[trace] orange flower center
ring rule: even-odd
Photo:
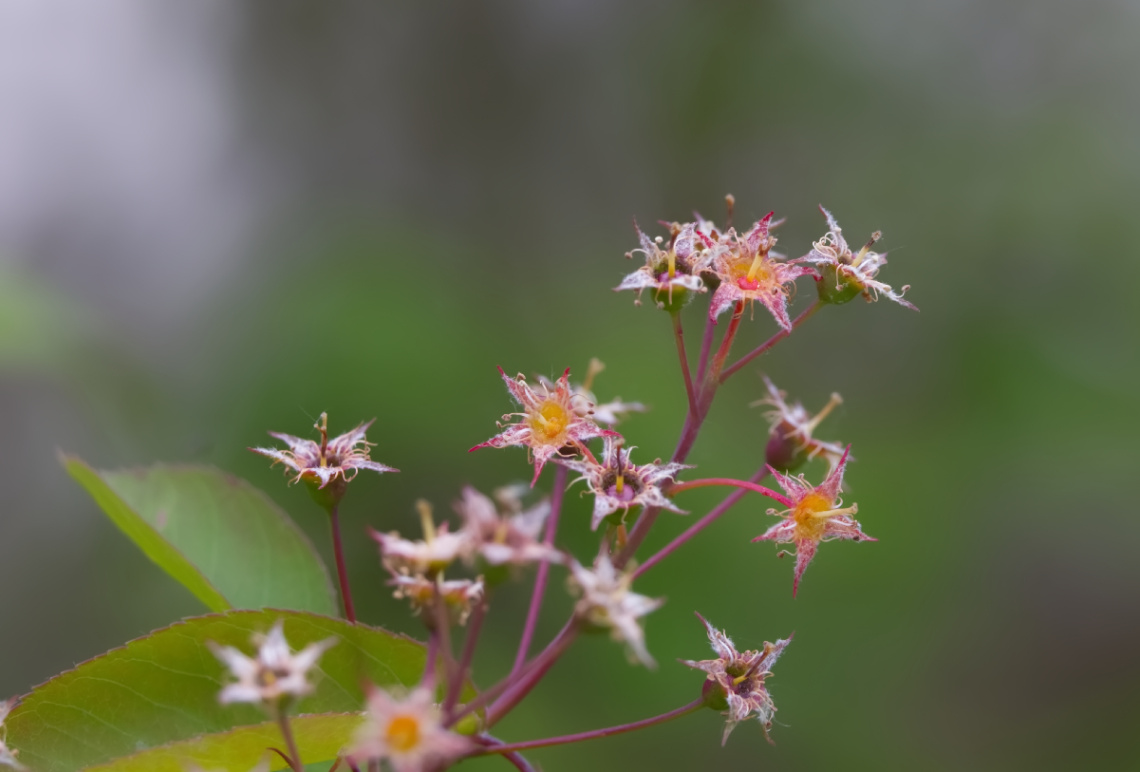
[[[806,495],[797,505],[792,516],[796,524],[795,534],[796,540],[803,539],[817,541],[821,539],[826,528],[828,518],[832,511],[832,503],[824,496],[815,492]]]
[[[562,444],[563,436],[571,421],[570,413],[564,406],[554,400],[548,399],[534,412],[529,416],[529,424],[532,431],[539,440],[548,444]]]
[[[401,753],[406,753],[414,749],[420,740],[420,729],[418,719],[413,716],[406,715],[396,717],[389,723],[386,734],[387,743],[391,749]]]

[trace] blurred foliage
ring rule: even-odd
[[[50,454],[58,443],[103,467],[154,460],[210,462],[266,488],[327,553],[323,516],[307,496],[246,450],[271,430],[301,435],[327,409],[334,432],[376,415],[373,457],[403,472],[355,482],[342,510],[362,619],[415,631],[409,612],[390,597],[364,525],[418,533],[412,502],[425,495],[444,512],[465,482],[486,489],[528,477],[522,451],[467,453],[511,406],[494,368],[551,375],[597,356],[608,364],[594,391],[652,405],[620,427],[643,459],[670,454],[685,404],[666,316],[609,291],[631,267],[620,255],[636,244],[629,220],[685,219],[692,207],[719,220],[724,192],[736,194],[739,223],[774,209],[789,217],[778,248],[796,256],[824,231],[817,203],[832,209],[851,241],[882,228],[891,260],[881,278],[909,285],[920,315],[885,302],[830,308],[724,387],[691,460],[704,472],[748,476],[761,460],[767,425],[747,403],[761,396],[760,369],[812,409],[839,390],[846,400],[818,433],[854,445],[849,494],[875,544],[825,544],[792,602],[790,561],[749,540],[769,525],[764,502],[748,500],[645,578],[639,591],[669,598],[646,622],[658,673],[628,667],[620,648],[601,636],[579,644],[500,733],[511,740],[582,730],[649,716],[693,699],[700,677],[672,660],[706,656],[697,610],[747,648],[796,631],[770,685],[778,709],[774,748],[746,724],[720,749],[720,718],[710,712],[639,734],[533,753],[544,769],[725,766],[782,769],[1124,769],[1140,761],[1128,728],[1140,717],[1140,571],[1134,558],[1140,535],[1127,473],[1136,458],[1133,402],[1140,387],[1140,308],[1131,300],[1140,274],[1129,224],[1140,172],[1135,8],[1103,0],[1074,11],[1061,3],[692,3],[519,7],[491,4],[245,8],[236,73],[246,131],[296,191],[249,256],[230,267],[214,295],[161,351],[132,348],[112,322],[96,338],[140,374],[93,395],[78,375],[45,370],[5,378],[5,398],[42,421],[18,429],[22,450],[3,478],[16,492],[0,534],[30,556],[2,613],[27,632],[5,638],[0,693],[17,692],[74,662],[198,608],[64,487]],[[520,585],[498,596],[477,662],[476,680],[485,684],[509,667],[530,588]],[[571,495],[563,522],[568,546],[589,555],[588,501]],[[569,606],[556,573],[538,640],[555,632]],[[741,331],[740,351],[765,339],[773,325],[761,312]],[[691,520],[666,514],[646,548],[663,544]],[[692,491],[681,504],[698,516],[718,500],[716,492]],[[135,409],[108,414],[105,404],[134,404],[127,386],[154,394]],[[684,316],[695,352],[703,320],[696,306]],[[115,365],[91,381],[117,384]]]

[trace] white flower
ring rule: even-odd
[[[476,748],[470,739],[444,728],[430,691],[422,687],[414,690],[403,699],[396,699],[386,691],[373,687],[368,696],[367,717],[357,732],[349,757],[355,762],[387,760],[395,772],[420,772],[425,770],[442,768],[446,763]]]
[[[483,598],[485,590],[483,581],[481,577],[475,580],[444,580],[440,574],[433,580],[420,575],[395,574],[389,584],[396,587],[394,595],[397,599],[406,598],[410,600],[414,611],[418,612],[430,607],[435,597],[440,597],[452,612],[459,625],[465,624],[474,604]]]
[[[393,574],[432,575],[441,571],[468,550],[469,536],[463,532],[450,533],[446,522],[437,530],[433,521],[431,504],[422,499],[416,502],[425,538],[419,541],[403,539],[398,532],[384,533],[372,531],[372,535],[379,545],[384,566]]]
[[[586,569],[575,561],[571,565],[572,574],[571,582],[582,594],[575,607],[576,615],[591,625],[610,629],[612,638],[624,642],[632,660],[638,661],[650,668],[657,666],[645,647],[644,633],[637,619],[657,609],[664,603],[664,599],[655,599],[634,593],[629,590],[632,579],[629,573],[619,574],[608,556],[603,554],[596,561],[593,571]]]
[[[253,640],[259,647],[256,658],[250,658],[234,647],[208,643],[215,656],[225,664],[237,681],[224,687],[218,698],[222,704],[237,702],[263,702],[271,705],[287,695],[297,697],[310,694],[314,687],[307,681],[307,674],[326,650],[337,642],[337,638],[330,638],[311,644],[296,654],[292,653],[283,633],[283,622],[279,620],[267,635],[254,635]]]

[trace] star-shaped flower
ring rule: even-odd
[[[787,309],[789,285],[801,276],[813,274],[812,269],[783,261],[780,255],[771,251],[777,240],[770,233],[772,211],[742,237],[731,228],[721,236],[713,250],[712,270],[720,281],[710,303],[709,316],[711,321],[739,301],[760,302],[768,309],[779,326],[790,333],[792,326]]]
[[[600,403],[592,390],[594,380],[605,368],[605,364],[595,357],[591,359],[585,379],[581,385],[571,383],[570,387],[573,394],[571,402],[577,415],[590,418],[596,423],[605,425],[612,428],[632,412],[646,412],[648,408],[640,402],[624,402],[619,396],[606,403]],[[549,393],[557,389],[557,384],[541,374],[536,378]]]
[[[445,580],[438,574],[433,580],[420,575],[394,574],[388,584],[396,588],[393,594],[396,599],[406,598],[411,602],[413,611],[420,612],[426,608],[430,608],[437,597],[442,599],[455,621],[461,625],[465,624],[474,604],[483,598],[485,589],[482,578],[475,579]],[[433,621],[428,620],[429,627],[434,627]]]
[[[635,224],[641,247],[627,252],[626,257],[631,258],[639,252],[647,259],[645,265],[625,277],[615,291],[634,290],[638,293],[634,304],[640,304],[641,293],[650,288],[655,303],[664,308],[678,309],[697,292],[706,292],[707,288],[697,274],[702,257],[702,245],[696,234],[696,226],[691,223],[682,225],[676,224],[672,227],[671,242],[668,249],[661,249],[662,238],[651,239]]]
[[[574,404],[574,394],[569,385],[569,367],[551,389],[540,385],[540,391],[531,388],[522,374],[510,379],[500,366],[499,370],[511,395],[523,408],[524,412],[504,415],[504,422],[516,416],[522,419],[518,423],[510,424],[500,434],[470,449],[473,450],[486,447],[500,448],[515,445],[526,446],[533,458],[535,470],[531,485],[535,483],[544,466],[551,457],[568,447],[573,453],[587,440],[616,433],[602,429],[588,416],[580,415]]]
[[[283,629],[283,621],[278,621],[266,635],[254,635],[253,640],[259,647],[256,657],[251,658],[232,646],[221,646],[211,641],[207,642],[215,656],[225,664],[237,681],[224,687],[219,696],[219,701],[223,704],[238,702],[262,703],[270,707],[276,706],[282,698],[306,696],[314,690],[307,678],[308,673],[327,649],[338,643],[335,637],[313,643],[294,654],[287,643]]]
[[[632,508],[654,506],[682,514],[688,514],[675,505],[661,490],[662,485],[672,481],[680,471],[693,467],[677,463],[660,464],[660,459],[653,463],[637,466],[628,461],[633,447],[627,449],[622,446],[623,437],[605,437],[603,456],[601,463],[586,459],[572,459],[559,462],[582,474],[581,480],[585,480],[595,499],[591,528],[596,530],[602,521],[619,510],[627,511]]]
[[[837,304],[846,302],[861,294],[869,303],[882,295],[903,306],[918,311],[917,307],[902,297],[909,287],[904,285],[900,291],[894,291],[891,286],[875,279],[882,266],[887,263],[886,254],[869,250],[882,236],[881,232],[875,231],[867,243],[856,252],[852,252],[832,214],[821,205],[820,210],[827,220],[829,231],[818,241],[814,242],[812,251],[799,260],[817,266],[820,272],[819,287],[821,300]]]
[[[20,764],[16,758],[17,751],[8,748],[6,744],[6,730],[3,725],[8,715],[18,702],[18,698],[12,698],[5,701],[0,701],[0,766],[8,767],[17,770],[26,770],[26,767]]]
[[[394,772],[425,772],[444,768],[451,761],[477,747],[469,738],[446,729],[442,725],[439,711],[429,690],[421,687],[400,699],[377,687],[371,687],[367,697],[367,716],[357,732],[348,757],[355,763],[387,760]]]
[[[463,531],[451,533],[446,522],[437,529],[433,521],[431,504],[421,498],[416,504],[424,534],[424,540],[414,541],[402,538],[398,532],[381,533],[372,529],[371,534],[379,545],[383,564],[393,575],[425,575],[433,577],[469,550],[469,535]]]
[[[684,665],[707,672],[707,679],[725,703],[727,720],[722,740],[723,747],[736,725],[751,716],[755,717],[762,727],[766,738],[771,742],[769,731],[776,708],[766,688],[765,679],[771,675],[771,668],[793,638],[781,639],[774,643],[765,642],[761,650],[738,652],[733,643],[724,632],[717,630],[699,614],[696,614],[706,628],[709,640],[717,659],[699,661],[681,660]]]
[[[500,511],[492,500],[471,486],[466,486],[461,499],[455,503],[455,509],[464,522],[463,532],[467,537],[470,557],[480,556],[489,565],[496,566],[505,564],[522,565],[543,561],[561,563],[565,558],[560,551],[538,540],[543,526],[551,511],[549,501],[545,499],[526,511]]]
[[[644,634],[638,619],[657,609],[664,603],[664,599],[655,599],[631,592],[632,575],[628,572],[618,573],[607,554],[601,554],[595,562],[594,570],[588,570],[575,561],[571,565],[571,584],[581,595],[575,607],[576,616],[592,626],[609,629],[613,640],[624,641],[631,659],[652,668],[657,665],[645,647]]]
[[[269,432],[270,436],[282,441],[289,447],[285,450],[270,448],[250,448],[250,450],[273,459],[274,463],[282,463],[291,471],[296,473],[291,482],[302,480],[317,483],[318,488],[323,488],[339,478],[343,483],[350,482],[361,469],[380,473],[400,471],[389,466],[371,460],[369,448],[375,444],[367,441],[365,437],[366,432],[375,419],[362,423],[352,430],[329,440],[327,428],[327,414],[323,412],[314,427],[322,434],[320,442],[299,438],[288,434]]]
[[[842,400],[839,394],[833,393],[828,403],[813,417],[798,401],[790,405],[785,401],[787,394],[778,389],[767,376],[762,376],[768,391],[768,397],[752,402],[750,406],[767,405],[774,408],[764,414],[770,423],[769,439],[766,450],[766,460],[769,465],[785,472],[792,471],[813,458],[822,457],[827,461],[830,469],[835,469],[845,449],[838,444],[815,439],[812,432]]]
[[[839,539],[858,541],[878,541],[862,532],[859,522],[852,517],[858,510],[857,504],[844,508],[839,497],[845,467],[849,459],[849,446],[837,465],[819,486],[813,488],[802,476],[792,477],[769,467],[794,506],[783,512],[768,509],[768,513],[780,516],[784,519],[753,540],[795,544],[796,560],[794,574],[793,597],[796,595],[801,578],[821,542]]]

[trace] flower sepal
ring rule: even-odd
[[[725,688],[718,681],[706,679],[703,683],[702,688],[702,696],[705,706],[718,712],[723,712],[727,710],[729,705]]]
[[[314,502],[327,512],[331,512],[333,508],[338,506],[348,489],[348,485],[344,477],[337,477],[323,486],[319,477],[302,474],[301,479]]]

